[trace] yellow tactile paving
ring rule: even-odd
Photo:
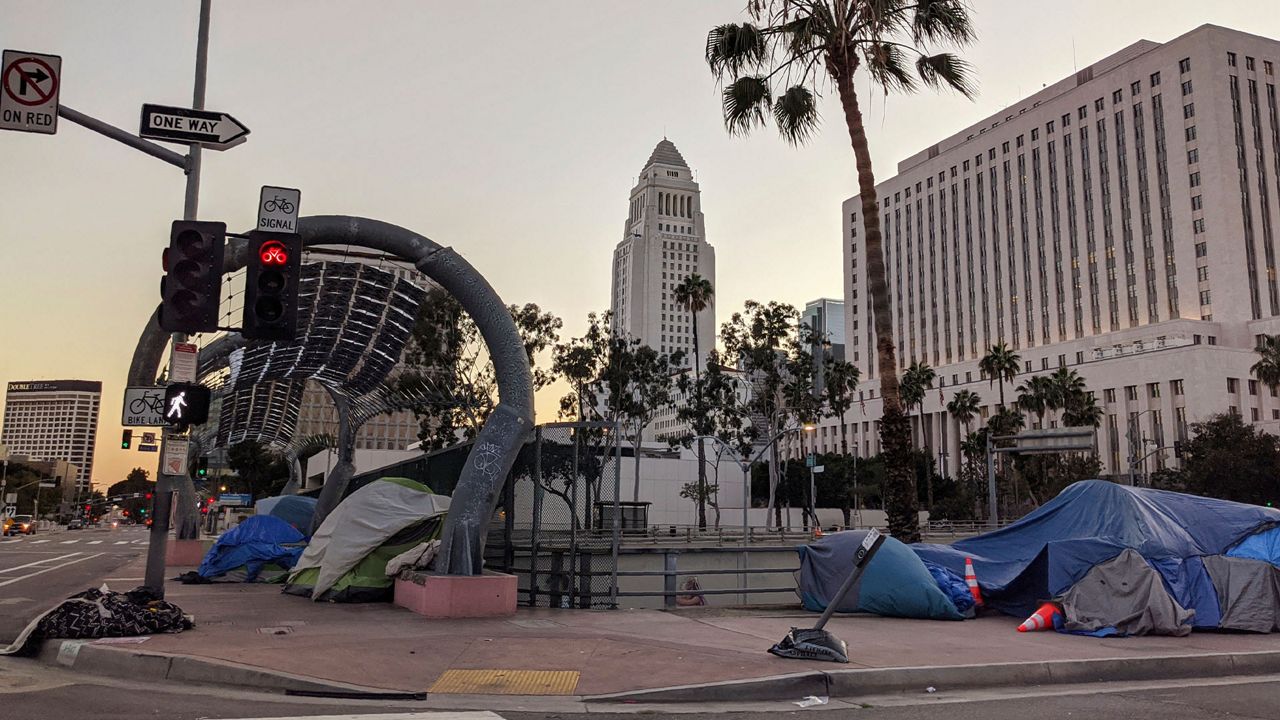
[[[446,671],[429,689],[430,693],[455,694],[549,695],[572,695],[576,689],[581,674],[577,671],[479,669],[469,670],[451,669]]]

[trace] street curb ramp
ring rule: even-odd
[[[590,702],[666,703],[673,702],[721,702],[786,700],[812,695],[847,698],[908,691],[924,692],[929,686],[940,690],[1078,684],[1124,681],[1150,681],[1271,674],[1280,672],[1280,651],[1255,652],[1001,663],[978,665],[932,666],[800,672],[767,677],[591,696],[584,699]]]
[[[145,652],[108,645],[95,645],[93,640],[68,640],[50,639],[43,642],[36,659],[43,663],[91,674],[148,682],[159,681],[180,681],[286,692],[384,694],[392,691],[291,674],[232,662],[186,655]]]

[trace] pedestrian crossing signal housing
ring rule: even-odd
[[[299,235],[287,233],[254,231],[249,234],[250,252],[246,273],[242,330],[242,336],[247,339],[279,341],[292,341],[296,338],[299,282],[302,243]]]
[[[165,273],[161,285],[162,301],[159,312],[160,327],[168,331],[192,333],[217,331],[218,323],[226,231],[226,223],[202,221],[174,221],[171,228],[171,241],[163,256],[162,266]]]
[[[166,425],[177,428],[184,428],[205,423],[208,419],[211,396],[209,388],[193,383],[175,383],[166,387],[164,402],[164,418]]]

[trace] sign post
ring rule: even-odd
[[[4,50],[0,66],[0,129],[4,129],[47,134],[56,134],[59,102],[61,56]]]

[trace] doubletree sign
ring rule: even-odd
[[[195,383],[175,383],[166,387],[164,402],[164,418],[167,425],[178,428],[205,423],[208,418],[211,395],[209,388]]]

